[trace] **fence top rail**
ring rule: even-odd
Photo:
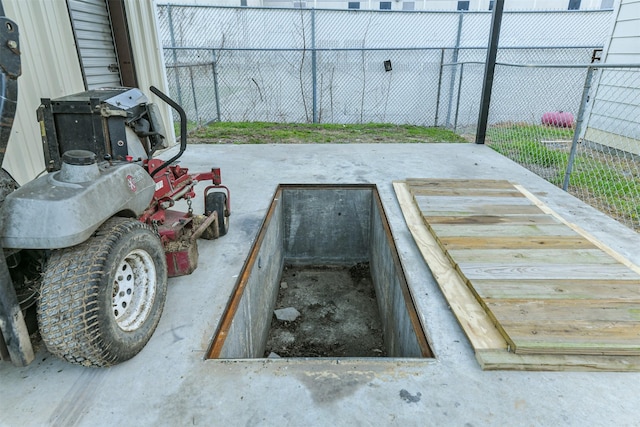
[[[537,64],[527,64],[496,62],[497,65],[524,68],[569,68],[582,69],[580,68],[603,69],[632,68],[640,69],[640,63],[631,64],[627,63],[614,64],[602,63],[568,64],[547,64],[543,63]],[[451,66],[471,64],[478,65],[485,65],[485,61],[465,61],[463,62],[457,62],[443,63],[442,66]]]
[[[486,10],[477,11],[469,10],[415,10],[411,11],[399,10],[386,10],[382,11],[373,9],[341,9],[319,8],[276,7],[242,6],[212,5],[200,4],[174,4],[170,3],[158,3],[157,7],[178,8],[222,9],[237,10],[261,10],[312,11],[352,13],[396,13],[431,14],[478,15],[485,15],[492,14],[492,11]],[[612,7],[603,9],[589,9],[567,10],[555,9],[557,10],[505,10],[503,14],[529,14],[552,13],[556,14],[567,13],[583,14],[594,13],[609,13],[613,11]]]
[[[430,47],[382,47],[378,48],[374,47],[346,48],[320,48],[316,47],[296,48],[250,48],[218,47],[211,47],[183,46],[179,47],[175,46],[163,46],[163,49],[180,50],[242,51],[359,51],[418,51],[441,50],[486,50],[488,46]],[[507,46],[501,47],[498,49],[519,50],[517,49],[528,50],[561,49],[602,49],[602,45],[562,46]]]

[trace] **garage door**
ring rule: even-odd
[[[83,71],[85,82],[87,89],[94,89],[102,87],[108,87],[121,86],[121,79],[106,0],[68,0],[69,10]]]

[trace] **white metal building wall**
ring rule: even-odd
[[[6,15],[19,25],[22,74],[18,81],[19,91],[16,116],[5,158],[2,166],[9,171],[21,185],[27,182],[45,170],[40,130],[36,117],[36,111],[42,98],[56,98],[85,90],[81,69],[66,1],[60,0],[2,0]],[[167,86],[162,52],[157,34],[156,8],[155,1],[125,0],[125,4],[131,36],[131,41],[139,86],[147,93],[152,84],[167,92]],[[172,124],[169,109],[152,97],[161,107],[164,123]],[[173,132],[173,126],[167,125],[167,132]]]
[[[616,18],[609,46],[606,53],[605,62],[610,63],[640,63],[640,0],[622,0]]]
[[[27,182],[45,169],[44,164],[40,131],[36,116],[36,110],[40,104],[41,97],[54,98],[84,90],[83,80],[68,13],[66,2],[62,1],[36,0],[3,0],[6,16],[18,23],[20,34],[20,46],[22,66],[22,75],[18,81],[18,103],[16,116],[3,166],[9,171],[20,184]]]
[[[171,109],[148,90],[151,85],[155,86],[168,95],[168,86],[165,69],[163,51],[158,34],[157,11],[156,1],[125,0],[125,5],[130,39],[136,71],[138,86],[155,103],[160,107],[163,120],[166,130],[170,134],[166,137],[174,142],[174,130]]]
[[[373,10],[379,10],[381,0],[261,0],[262,4],[267,7],[291,7],[302,1],[307,8],[317,8],[346,9],[351,1],[359,2],[360,9]],[[505,10],[568,10],[569,0],[505,0]],[[391,2],[391,10],[407,10],[404,3],[413,3],[413,10],[441,10],[456,11],[459,3],[457,0],[382,0]],[[590,9],[609,8],[610,0],[580,0],[579,9]],[[490,0],[469,0],[468,11],[489,11]],[[240,0],[197,0],[201,4],[228,5],[239,6]],[[172,0],[165,3],[178,4],[193,4],[195,0]]]
[[[599,80],[588,120],[588,126],[585,133],[585,139],[603,145],[640,155],[640,106],[631,104],[629,100],[640,100],[640,88],[628,86],[629,79],[624,77],[623,72],[612,70],[605,71]],[[613,24],[612,35],[604,53],[604,62],[610,64],[640,64],[640,0],[622,0],[614,15],[616,20]]]

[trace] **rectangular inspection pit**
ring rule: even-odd
[[[327,330],[325,347],[319,352],[317,343],[291,343],[291,347],[311,347],[309,354],[301,353],[300,357],[367,357],[418,358],[433,357],[426,335],[419,320],[376,185],[281,185],[277,188],[257,238],[245,263],[207,354],[209,359],[245,359],[265,357],[268,339],[272,346],[273,334],[270,326],[286,326],[293,330],[306,327],[302,322],[324,317]],[[278,299],[293,292],[309,297],[295,307],[301,317],[285,324],[274,319]],[[340,312],[336,309],[357,294],[370,297],[369,301],[377,315],[355,319],[357,307]],[[365,348],[362,353],[344,350],[348,340],[359,341],[367,328],[380,335],[378,348]],[[302,288],[299,281],[306,277],[306,281],[321,287],[338,277],[346,277],[344,286],[354,288],[327,292],[323,289]],[[332,327],[350,321],[367,323],[365,328],[346,327],[349,337],[335,338]],[[299,333],[295,339],[311,339],[307,333]],[[327,301],[312,300],[324,294]],[[284,351],[286,357],[297,356]]]

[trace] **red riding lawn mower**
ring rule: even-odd
[[[180,114],[180,150],[167,161],[152,158],[158,149],[166,148],[166,134],[157,108],[139,89],[113,88],[87,91],[53,100],[44,98],[37,113],[41,128],[47,173],[21,187],[4,170],[0,171],[0,243],[4,253],[0,258],[0,357],[25,366],[34,359],[30,336],[37,330],[50,353],[74,363],[89,366],[109,366],[130,359],[145,346],[158,324],[165,301],[168,277],[190,274],[197,268],[197,238],[214,239],[227,234],[230,211],[230,192],[221,182],[220,168],[195,174],[175,163],[186,149],[186,115],[181,106],[152,86],[151,91]],[[0,152],[3,156],[8,142],[17,99],[17,79],[20,73],[17,25],[4,17],[0,17],[0,59],[2,102],[0,106]],[[210,183],[203,190],[205,212],[199,216],[193,213],[191,204],[198,183]],[[178,201],[186,201],[187,212],[172,209]]]

